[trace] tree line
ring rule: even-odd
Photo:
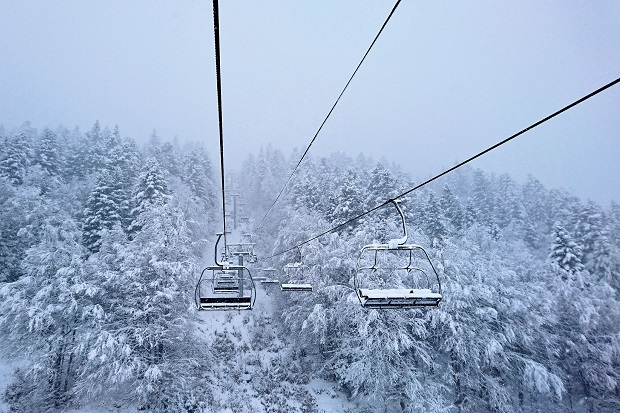
[[[464,168],[429,188],[412,193],[403,200],[411,242],[427,247],[440,274],[445,299],[437,309],[392,311],[362,310],[351,287],[359,249],[367,243],[383,242],[400,234],[398,215],[388,207],[302,247],[306,281],[316,286],[311,294],[268,294],[262,298],[274,304],[242,315],[230,314],[218,328],[204,326],[193,305],[194,284],[204,263],[210,264],[213,234],[220,225],[218,181],[209,156],[202,146],[162,140],[155,131],[143,147],[96,122],[89,131],[44,128],[41,132],[26,124],[10,133],[0,128],[0,323],[2,353],[24,361],[3,397],[12,411],[60,411],[115,394],[120,404],[148,411],[320,411],[307,386],[313,379],[324,379],[358,406],[357,411],[507,412],[520,411],[616,411],[620,409],[620,253],[620,206],[614,203],[606,209],[563,190],[549,190],[532,176],[521,185],[508,176]],[[253,272],[299,260],[296,251],[264,259],[389,199],[416,183],[396,165],[362,156],[354,158],[339,154],[307,159],[254,238],[261,258]],[[269,145],[246,158],[234,179],[254,225],[262,220],[299,155],[285,155]],[[238,372],[251,369],[251,381]]]

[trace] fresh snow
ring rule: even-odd
[[[282,283],[280,288],[284,291],[312,291],[313,288],[311,284],[306,284],[308,283],[302,284],[286,283]]]
[[[321,379],[313,379],[305,386],[313,396],[317,404],[318,408],[317,413],[340,413],[346,411],[346,410],[357,411],[356,405],[350,401],[348,399],[344,393],[336,389],[335,384]]]
[[[9,406],[4,403],[3,398],[4,393],[8,386],[12,381],[13,378],[12,375],[16,367],[17,367],[15,363],[10,362],[4,358],[0,358],[0,412],[8,411]]]
[[[427,249],[444,289],[444,300],[424,278],[432,272],[415,253],[418,246],[387,241],[401,233],[398,216],[385,209],[303,246],[304,265],[294,251],[249,266],[252,273],[315,289],[313,293],[282,293],[279,285],[257,283],[257,301],[253,311],[196,311],[193,296],[201,256],[213,263],[213,234],[220,226],[214,168],[203,148],[159,143],[156,135],[142,152],[129,138],[123,144],[120,133],[102,130],[97,123],[87,135],[61,130],[55,145],[51,129],[41,134],[27,126],[14,133],[0,132],[0,343],[6,354],[24,354],[19,366],[28,374],[15,383],[11,405],[0,405],[0,410],[120,413],[151,410],[262,413],[268,412],[405,411],[441,412],[462,409],[473,411],[618,411],[618,368],[620,206],[605,209],[563,191],[549,191],[530,176],[522,186],[505,174],[499,177],[466,169],[446,177],[442,188],[433,185],[407,199],[410,238]],[[413,179],[364,157],[354,160],[338,154],[308,162],[293,182],[280,210],[267,221],[256,239],[257,255],[267,257],[394,196],[396,188],[409,186]],[[269,207],[268,195],[280,189],[282,173],[289,165],[282,153],[270,147],[239,164],[238,186],[227,193],[238,193],[254,215]],[[10,384],[14,365],[0,361],[0,393]],[[253,247],[247,236],[234,232],[227,240]],[[390,311],[386,309],[438,304],[424,311]],[[287,273],[269,274],[259,269],[268,264]],[[361,247],[373,241],[365,250],[371,258],[359,257]],[[390,247],[412,254],[381,253]],[[355,277],[358,266],[365,270],[364,277]]]
[[[429,289],[360,289],[360,296],[370,299],[395,299],[418,298],[442,298],[442,295],[438,293],[434,293]]]

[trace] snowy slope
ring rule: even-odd
[[[10,383],[12,378],[12,373],[14,370],[13,364],[1,358],[0,359],[0,395],[3,395],[7,387]],[[0,412],[4,412],[8,410],[8,406],[2,401],[4,399],[0,396]]]
[[[313,379],[308,383],[292,383],[282,377],[290,378],[297,366],[282,365],[282,359],[288,348],[276,335],[274,323],[279,321],[272,319],[272,306],[280,293],[278,285],[258,287],[256,305],[252,311],[201,311],[195,324],[196,338],[205,341],[205,347],[217,351],[221,349],[227,355],[216,361],[220,370],[213,371],[213,389],[215,398],[222,404],[213,411],[220,413],[241,411],[256,412],[266,412],[278,407],[286,406],[292,411],[312,411],[324,413],[341,412],[356,407],[348,401],[343,393],[335,390],[336,385],[323,380]],[[225,343],[232,344],[235,349],[226,348]],[[227,404],[235,408],[226,407]]]

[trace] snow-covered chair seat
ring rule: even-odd
[[[433,292],[429,289],[414,289],[406,288],[404,289],[359,289],[359,296],[363,307],[374,308],[408,308],[426,306],[437,306],[442,298],[442,294]]]
[[[300,291],[309,292],[313,291],[313,288],[311,284],[298,284],[288,283],[284,283],[282,284],[281,285],[281,290],[284,291]]]
[[[239,277],[235,274],[221,272],[216,274],[213,284],[213,292],[218,294],[227,293],[239,293]]]
[[[213,310],[234,309],[243,310],[248,309],[252,309],[252,296],[246,296],[240,297],[200,297],[200,307],[205,310]]]
[[[239,292],[239,288],[238,284],[233,282],[234,283],[218,283],[214,286],[213,287],[213,292],[216,293],[237,293]]]

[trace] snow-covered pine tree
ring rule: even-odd
[[[73,143],[73,147],[67,163],[67,173],[69,177],[74,177],[81,180],[89,176],[93,173],[98,172],[106,165],[106,151],[105,142],[103,141],[101,128],[97,120],[89,132],[83,135],[77,131],[78,134]]]
[[[163,205],[167,203],[169,199],[170,193],[165,175],[159,164],[155,158],[151,157],[146,160],[134,191],[131,204],[132,208],[130,213],[131,219],[131,223],[128,229],[130,236],[141,228],[138,218],[141,214],[155,207]]]
[[[256,189],[257,162],[254,154],[250,154],[242,161],[238,182],[243,193],[250,199],[256,199],[254,196]]]
[[[73,392],[73,387],[78,375],[80,360],[79,348],[89,330],[89,323],[83,319],[94,310],[90,298],[97,288],[87,282],[82,259],[84,251],[80,241],[81,235],[77,222],[65,213],[57,204],[53,213],[42,223],[40,242],[28,249],[22,262],[23,276],[16,281],[5,284],[0,289],[0,326],[3,336],[2,344],[8,353],[21,358],[27,355],[26,375],[22,390],[14,389],[11,403],[22,403],[29,406],[31,411],[57,411],[67,404]]]
[[[162,142],[156,130],[153,130],[145,147],[143,151],[146,157],[148,158],[152,157],[156,159],[160,156]]]
[[[345,177],[336,193],[333,196],[330,203],[332,208],[327,218],[333,223],[340,223],[349,219],[363,211],[364,201],[361,188],[358,181],[356,172],[350,168],[346,173]]]
[[[65,160],[63,151],[58,141],[57,134],[48,128],[45,128],[41,134],[40,138],[35,145],[33,163],[34,167],[31,171],[32,176],[30,179],[31,185],[35,185],[40,188],[41,196],[46,195],[51,191],[58,187],[62,182],[65,174]]]
[[[450,186],[447,183],[443,188],[440,200],[440,206],[451,227],[452,232],[459,232],[463,226],[463,211],[458,198],[453,192]]]
[[[559,309],[562,322],[556,333],[563,338],[560,349],[564,356],[559,364],[565,371],[570,400],[573,408],[580,403],[590,411],[603,412],[616,412],[620,407],[620,398],[618,394],[620,387],[620,344],[617,339],[620,334],[620,304],[614,291],[604,282],[587,285],[585,290],[567,286],[570,296],[565,293],[557,299],[561,304]]]
[[[126,231],[131,223],[131,201],[135,185],[140,169],[140,155],[133,141],[129,140],[111,149],[111,154],[107,168],[114,179],[113,190],[115,200],[119,208],[118,210],[121,217],[121,225]]]
[[[189,241],[182,213],[163,202],[155,202],[138,212],[134,220],[134,230],[131,241],[122,250],[106,244],[101,249],[114,255],[115,259],[106,259],[108,269],[101,277],[101,286],[107,293],[102,304],[106,316],[100,332],[90,345],[89,355],[85,371],[84,389],[92,394],[123,389],[138,400],[143,408],[149,411],[179,411],[180,406],[172,404],[172,400],[183,400],[184,388],[193,377],[190,373],[196,361],[192,357],[196,352],[187,322],[191,308],[190,297],[193,290],[190,280],[192,266],[188,256]]]
[[[495,218],[494,214],[495,210],[495,206],[491,196],[492,192],[492,180],[481,170],[478,169],[473,172],[472,181],[472,197],[473,205],[475,208],[478,222],[486,226],[491,227],[495,222]]]
[[[591,278],[580,260],[581,248],[562,227],[557,224],[554,228],[554,240],[552,244],[550,257],[554,270],[561,275],[562,282],[550,282],[550,290],[555,292],[559,322],[554,332],[561,338],[559,351],[563,355],[559,366],[563,371],[566,378],[568,398],[568,408],[574,410],[580,405],[584,405],[588,411],[616,411],[620,404],[620,400],[617,396],[620,380],[618,370],[620,342],[615,338],[619,334],[620,307],[615,292],[604,279]],[[594,282],[583,282],[588,279]]]
[[[0,261],[2,264],[0,267],[0,283],[8,281],[13,281],[20,277],[19,264],[21,257],[22,248],[19,248],[19,243],[18,234],[21,222],[20,215],[19,206],[14,203],[16,189],[11,184],[6,178],[0,176]]]
[[[24,132],[20,132],[10,139],[5,146],[5,151],[0,157],[0,176],[4,177],[13,185],[21,185],[23,182],[29,162],[30,145],[28,135]]]
[[[585,268],[582,263],[581,258],[581,247],[576,243],[565,229],[557,223],[553,230],[553,240],[551,246],[551,251],[549,258],[554,269],[558,271],[564,281],[575,282],[582,282],[581,273]]]
[[[440,208],[440,204],[437,199],[433,191],[429,191],[427,203],[424,209],[423,219],[424,224],[423,225],[425,231],[431,241],[432,246],[439,247],[442,243],[444,239],[448,234],[448,231],[444,219],[443,214]]]
[[[185,161],[185,171],[183,175],[183,181],[186,182],[197,203],[203,206],[205,212],[210,211],[215,208],[216,202],[216,196],[214,190],[213,176],[209,174],[212,173],[208,158],[206,154],[203,150],[193,150],[189,152]]]
[[[478,213],[476,209],[472,200],[468,199],[465,205],[463,216],[463,220],[462,220],[464,228],[469,228],[478,222]]]
[[[40,178],[40,173],[35,176],[29,172],[25,176],[24,185],[12,186],[5,178],[0,178],[2,182],[0,192],[0,224],[1,238],[0,242],[6,255],[1,257],[2,261],[2,271],[7,281],[13,281],[19,278],[22,272],[20,264],[26,250],[40,241],[44,220],[57,213],[55,195],[41,196],[41,190],[37,185],[41,182],[33,178]]]
[[[84,212],[83,233],[84,244],[90,252],[95,252],[99,250],[100,244],[101,232],[105,229],[110,229],[115,225],[121,225],[128,215],[129,194],[123,181],[123,171],[118,167],[113,167],[104,169],[98,179],[95,187],[88,198]]]
[[[496,222],[501,229],[505,228],[512,224],[520,227],[522,225],[523,217],[523,206],[517,186],[513,179],[507,174],[502,174],[497,181],[494,200],[496,206],[495,210]]]
[[[440,348],[446,358],[438,369],[446,369],[442,376],[452,375],[449,392],[453,400],[453,407],[458,411],[486,411],[490,412],[515,411],[531,398],[557,402],[561,397],[564,387],[558,375],[553,371],[556,360],[552,358],[555,342],[548,329],[554,322],[550,309],[553,304],[553,298],[544,282],[544,276],[531,279],[526,274],[531,270],[522,264],[532,262],[532,255],[521,245],[508,243],[504,240],[494,240],[485,228],[473,227],[457,240],[446,240],[438,265],[443,271],[444,300],[437,310],[428,313],[435,331],[433,348]]]
[[[391,198],[398,195],[397,181],[393,175],[380,163],[377,163],[373,170],[371,171],[367,189],[367,196],[365,197],[366,201],[363,208],[368,209],[373,208]]]
[[[612,201],[610,207],[608,217],[609,215],[609,221],[610,229],[609,233],[611,242],[616,246],[620,248],[620,205],[616,202]]]
[[[35,150],[35,158],[34,163],[41,166],[41,167],[46,174],[50,176],[61,176],[64,171],[64,163],[62,157],[60,145],[59,145],[57,136],[53,131],[46,127],[42,132],[40,139]]]
[[[292,181],[291,187],[291,202],[294,207],[298,209],[304,208],[319,212],[323,212],[321,201],[322,197],[321,190],[318,185],[317,181],[315,164],[309,159],[302,170],[297,173],[296,179]]]
[[[603,213],[601,208],[597,205],[590,201],[579,213],[574,231],[575,240],[578,242],[582,249],[580,258],[585,267],[591,270],[590,263],[596,256],[599,252],[597,249],[598,244],[605,241],[600,238],[605,238],[603,219]]]
[[[599,237],[595,240],[593,250],[588,261],[584,265],[592,277],[594,282],[598,282],[603,280],[613,287],[617,289],[620,281],[620,263],[618,249],[613,246],[609,238],[609,233],[607,228],[600,230]]]
[[[525,184],[522,188],[523,204],[524,208],[524,225],[528,234],[528,242],[533,249],[539,251],[545,251],[548,246],[548,239],[545,234],[551,233],[554,223],[558,218],[553,215],[553,210],[548,192],[542,184],[534,177],[528,176]]]
[[[256,158],[255,171],[255,179],[251,186],[255,189],[252,193],[254,202],[266,211],[273,201],[273,197],[280,191],[291,168],[287,168],[287,163],[281,151],[273,148],[270,143],[265,147],[261,147]]]
[[[168,175],[173,176],[181,176],[182,172],[182,168],[178,152],[171,142],[166,141],[161,145],[161,149],[158,153],[157,159],[160,164],[166,171]]]
[[[99,171],[106,163],[106,153],[105,142],[98,119],[89,132],[86,132],[85,137],[85,143],[87,146],[85,153],[86,157],[85,164],[88,173]],[[110,134],[109,131],[106,127],[106,135]]]
[[[191,150],[184,162],[184,172],[181,178],[183,182],[174,187],[175,204],[183,211],[188,229],[193,240],[193,252],[199,256],[203,253],[208,240],[212,235],[212,226],[215,220],[217,210],[216,206],[217,200],[213,187],[213,177],[207,171],[211,169],[205,154],[203,150]],[[170,185],[174,185],[174,178]]]
[[[117,149],[122,146],[122,139],[119,127],[116,124],[112,132],[107,131],[107,132],[103,134],[102,140],[102,144],[106,165],[108,165],[112,162],[114,162],[117,154]]]
[[[124,174],[123,182],[133,188],[134,182],[138,176],[142,165],[142,157],[140,152],[133,140],[128,139],[112,151],[112,158],[109,164],[112,166],[117,166],[121,168]]]

